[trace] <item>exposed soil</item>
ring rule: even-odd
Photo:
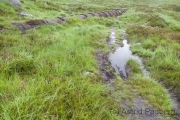
[[[157,110],[156,108],[152,107],[151,107],[145,103],[143,98],[138,98],[134,96],[133,101],[128,99],[124,99],[122,103],[123,103],[123,108],[119,110],[119,113],[122,117],[123,115],[126,120],[127,116],[130,120],[166,120],[169,119],[164,116],[156,115],[150,112],[144,112],[147,110]],[[108,55],[100,51],[97,52],[97,57],[99,65],[100,72],[102,76],[104,81],[109,85],[112,87],[114,86],[114,79],[117,77],[114,75],[115,71],[112,67],[111,64],[108,59]],[[133,102],[133,106],[129,106],[128,104],[130,103]],[[128,110],[128,114],[127,112]]]
[[[131,51],[130,50],[130,46],[127,42],[125,34],[123,30],[123,42],[124,46],[120,46],[114,42],[116,42],[116,34],[114,29],[116,28],[112,27],[111,29],[111,33],[110,38],[107,42],[111,47],[113,46],[117,47],[116,51],[115,52],[112,48],[110,54],[106,54],[101,51],[98,51],[96,55],[98,62],[101,75],[102,75],[105,82],[111,85],[112,84],[114,79],[115,79],[115,73],[120,76],[123,80],[127,79],[130,75],[131,77],[131,67],[127,67],[126,64],[127,60],[132,58],[133,59],[137,60],[141,67],[141,69],[146,77],[149,73],[146,70],[143,65],[141,61],[137,56],[133,56]],[[117,50],[121,49],[120,50],[120,51]]]
[[[145,103],[143,99],[141,98],[135,98],[133,102],[133,106],[131,107],[127,105],[129,103],[127,102],[131,102],[133,101],[125,100],[124,99],[124,104],[122,109],[119,111],[121,115],[127,117],[125,116],[130,116],[128,117],[132,120],[162,120],[159,117],[161,116],[157,116],[153,114],[152,115],[149,111],[151,110],[149,109],[154,110],[155,110],[155,109],[146,104]]]
[[[69,17],[58,17],[56,18],[49,19],[35,20],[31,20],[24,22],[13,22],[12,24],[16,27],[24,34],[26,33],[26,30],[32,29],[45,24],[50,24],[55,23],[62,24],[64,22],[68,22]],[[94,16],[99,17],[114,17],[122,15],[123,13],[127,11],[127,9],[113,9],[115,10],[100,12],[95,13],[81,14],[76,16],[82,19],[86,19],[86,18]]]
[[[152,111],[157,111],[159,110],[152,106],[149,106],[152,104],[147,104],[144,99],[135,95],[134,94],[133,100],[128,99],[124,99],[122,103],[121,101],[121,105],[123,102],[122,108],[123,109],[119,110],[119,114],[125,118],[127,118],[127,117],[131,120],[168,120],[172,118],[172,116],[166,116],[162,114],[158,114],[158,115]],[[113,87],[114,85],[115,87],[114,80],[116,78],[115,73],[116,73],[124,80],[131,76],[131,68],[126,68],[128,67],[124,66],[124,71],[119,70],[119,72],[113,67],[111,61],[110,63],[109,55],[102,52],[103,51],[98,51],[96,55],[98,61],[99,67],[99,69],[104,81],[109,85]],[[112,32],[110,36],[111,40],[108,40],[107,42],[111,47],[114,43],[115,46],[115,33]],[[145,76],[149,76],[149,75],[143,65],[141,61],[140,64],[140,65]],[[177,99],[174,99],[173,95],[172,97],[171,95],[172,101],[174,104],[174,109],[177,109]],[[174,115],[173,117],[176,117],[172,119],[180,120],[179,119],[179,117]],[[125,39],[126,37],[123,33],[123,38]],[[129,103],[133,103],[132,107],[131,105],[130,107]],[[112,52],[112,53],[116,51],[111,50]],[[137,60],[139,63],[138,59],[134,59]],[[121,47],[123,46],[118,46]]]
[[[104,81],[110,85],[114,84],[113,83],[113,80],[116,78],[115,73],[116,73],[115,69],[111,66],[111,62],[109,60],[109,55],[102,52],[103,51],[99,51],[96,53],[96,57],[98,61],[99,67],[99,69]],[[125,80],[130,76],[131,76],[131,72],[129,71],[131,71],[131,67],[126,67],[125,65],[125,69],[126,77],[121,70],[120,72],[119,70],[120,74],[119,74],[122,79]]]
[[[114,75],[115,70],[112,68],[111,64],[108,59],[108,55],[102,52],[103,51],[98,51],[96,55],[98,62],[99,65],[99,69],[104,81],[108,84],[111,85],[113,84],[113,80],[115,79],[115,73]]]

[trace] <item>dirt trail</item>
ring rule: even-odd
[[[110,59],[112,54],[116,52],[112,50],[112,51],[110,54],[110,55],[102,53],[101,51],[97,52],[97,59],[99,64],[100,72],[104,79],[106,83],[112,87],[116,86],[115,85],[113,80],[117,77],[113,74],[116,72],[124,81],[129,76],[131,69],[126,67],[127,66],[122,67],[122,65],[118,65],[121,66],[118,68],[117,62],[119,62],[124,65],[126,64],[127,60],[131,58],[137,60],[144,75],[144,76],[149,77],[149,72],[147,71],[142,63],[141,59],[137,56],[132,55],[132,53],[129,49],[130,44],[127,44],[126,36],[124,31],[122,31],[122,35],[125,41],[124,46],[127,47],[125,51],[121,50],[120,52],[122,53],[115,54],[114,58],[115,57],[116,59],[118,55],[124,55],[119,59],[118,57],[118,60],[115,60],[116,62],[112,64],[112,59]],[[169,116],[166,116],[162,114],[158,114],[158,115],[153,111],[157,110],[157,111],[159,110],[152,106],[149,106],[146,102],[145,104],[145,100],[134,93],[134,95],[133,100],[125,99],[123,101],[123,107],[119,112],[120,115],[125,117],[126,119],[127,117],[131,120],[168,120],[175,119],[179,120],[179,117],[177,116],[173,116],[173,118]],[[114,45],[117,49],[116,50],[120,48],[121,49],[120,45],[116,44],[116,35],[115,28],[111,28],[111,33],[110,38],[107,42],[108,45],[110,46]],[[172,98],[172,103],[174,103],[174,109],[178,110],[177,107],[177,103],[176,99]],[[122,62],[123,56],[126,56],[124,62]],[[133,102],[133,106],[129,106],[128,104]]]

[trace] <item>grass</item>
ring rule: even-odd
[[[139,96],[144,99],[145,99],[145,102],[149,103],[150,108],[151,107],[155,107],[156,109],[165,110],[170,110],[173,106],[172,102],[167,90],[160,84],[155,80],[151,78],[147,77],[144,77],[141,70],[139,65],[138,62],[132,59],[130,59],[127,63],[126,65],[131,68],[132,75],[131,76],[125,83],[132,87],[131,90],[131,92],[137,94],[135,98],[138,96]]]
[[[142,74],[142,72],[139,66],[138,62],[132,59],[131,59],[127,61],[126,65],[127,67],[131,67],[131,70],[132,74],[138,74],[136,73]]]
[[[44,26],[37,28],[37,30],[28,31],[26,35],[21,35],[19,31],[6,31],[2,33],[4,42],[10,38],[12,45],[8,46],[3,44],[1,54],[1,83],[0,87],[1,94],[0,98],[1,102],[0,106],[0,115],[1,119],[105,119],[120,119],[120,117],[117,113],[117,103],[113,102],[114,100],[107,94],[110,89],[107,85],[102,84],[102,80],[97,69],[97,62],[94,58],[95,53],[95,49],[100,48],[104,49],[104,47],[101,43],[106,43],[106,38],[108,31],[108,25],[113,25],[112,19],[108,19],[90,18],[85,21],[77,18],[72,18],[69,24],[60,25]],[[84,76],[82,71],[88,71],[93,73],[93,76]]]
[[[19,9],[14,8],[9,4],[3,1],[0,4],[0,87],[0,119],[4,120],[49,119],[55,120],[60,119],[81,119],[86,120],[93,119],[102,120],[126,119],[118,113],[120,108],[123,106],[124,99],[129,99],[128,105],[133,106],[135,97],[142,97],[149,105],[161,110],[171,109],[173,105],[167,89],[163,86],[169,86],[168,89],[175,88],[179,93],[180,66],[179,62],[180,54],[178,23],[179,17],[179,6],[170,7],[169,2],[160,0],[154,5],[152,0],[147,6],[147,2],[142,0],[134,1],[130,0],[126,1],[121,0],[119,5],[116,0],[109,1],[107,0],[89,0],[85,1],[79,0],[74,1],[70,0],[62,0],[61,2],[56,0],[46,0],[46,2],[39,0],[33,1],[22,1],[23,7]],[[117,77],[113,88],[103,83],[102,78],[98,69],[98,63],[95,56],[97,50],[109,52],[106,40],[109,35],[110,30],[110,26],[116,26],[118,38],[121,37],[120,33],[122,29],[127,29],[128,38],[129,44],[141,42],[141,45],[131,46],[132,51],[143,59],[145,66],[151,74],[150,78],[144,77],[137,62],[133,60],[128,61],[127,66],[131,67],[132,75],[126,82]],[[87,13],[99,11],[105,11],[117,8],[123,8],[125,7],[130,8],[128,12],[116,19],[112,18],[97,18],[95,17],[84,20],[74,17],[70,18],[68,23],[61,25],[56,24],[40,26],[35,29],[27,31],[27,34],[23,35],[10,23],[14,21],[23,21],[31,19],[35,19],[54,18],[60,16],[69,16],[82,13]],[[30,18],[22,17],[18,15],[22,10],[33,15],[35,18]],[[83,75],[84,70],[93,74],[88,75]],[[176,4],[180,1],[174,0],[173,3]],[[148,25],[140,26],[148,21]]]
[[[144,63],[146,67],[151,74],[151,76],[157,84],[157,81],[165,87],[165,86],[175,93],[179,99],[179,95],[178,95],[180,91],[179,86],[179,80],[180,72],[179,74],[180,69],[179,58],[179,39],[174,37],[179,35],[178,29],[178,21],[172,17],[168,17],[171,15],[176,15],[172,14],[174,9],[170,10],[166,10],[162,9],[159,12],[157,9],[157,11],[153,13],[150,10],[148,14],[152,14],[152,16],[158,16],[154,18],[147,18],[147,21],[150,20],[148,24],[145,26],[141,26],[137,25],[131,26],[127,29],[128,37],[131,43],[136,43],[140,42],[142,44],[137,46],[132,46],[132,51],[137,55],[142,57],[144,61]],[[164,108],[160,105],[165,104],[164,109],[169,109],[171,105],[169,103],[170,103],[170,99],[166,94],[168,93],[164,92],[166,93],[160,93],[166,95],[166,98],[161,99],[161,104],[159,100],[159,105],[157,105],[158,101],[157,99],[155,103],[158,108]],[[149,94],[145,92],[146,90],[147,85],[143,90],[139,90],[144,92],[147,96],[147,98],[151,101],[155,101],[155,99],[153,96],[148,96]],[[143,82],[141,82],[141,85],[136,82],[138,87],[140,87],[141,86]],[[154,84],[152,89],[157,89],[161,87],[154,88]],[[157,20],[157,18],[162,19],[164,20]],[[136,78],[132,78],[133,81]],[[167,102],[169,105],[165,105]],[[165,106],[170,106],[166,108]],[[140,77],[138,80],[141,80]],[[154,94],[152,93],[150,94],[152,95]],[[160,94],[159,95],[156,96],[160,96]],[[163,11],[162,13],[160,12]],[[179,14],[178,12],[177,15]],[[168,14],[169,16],[166,15]],[[139,93],[142,94],[144,93]]]
[[[133,91],[137,94],[143,98],[147,100],[151,107],[153,106],[157,108],[155,109],[166,110],[170,110],[173,106],[172,102],[171,104],[171,99],[169,95],[168,96],[168,91],[156,81],[152,79],[143,77],[142,75],[137,75],[139,74],[135,75],[134,77],[130,78],[128,85],[129,84],[133,87]],[[153,89],[152,87],[153,85]]]
[[[168,77],[164,74],[166,74],[167,71],[170,74],[174,74],[172,73],[176,71],[178,72],[179,70],[179,65],[178,61],[179,55],[175,54],[177,53],[179,49],[174,46],[178,46],[180,45],[176,41],[171,41],[165,37],[167,36],[162,32],[162,34],[161,35],[157,33],[157,34],[151,30],[147,29],[147,28],[145,29],[150,31],[143,32],[145,33],[139,32],[143,29],[138,29],[141,27],[135,27],[136,35],[134,36],[137,36],[138,35],[142,37],[140,41],[142,42],[142,47],[140,46],[136,46],[132,48],[133,52],[136,53],[142,57],[147,58],[145,57],[149,57],[149,59],[146,59],[146,61],[148,68],[153,74],[157,74],[155,75],[156,77],[154,78],[161,80],[161,75],[167,77],[163,77],[164,80],[168,82],[168,84],[178,88],[177,84],[179,80],[178,81],[179,76],[177,72],[176,77],[173,75],[173,77]],[[165,72],[165,73],[160,75],[158,74],[160,71]],[[147,51],[150,51],[146,54],[145,55],[145,51],[149,50]],[[129,31],[130,35],[132,33],[134,33]],[[139,30],[141,30],[140,31],[136,31]],[[171,84],[174,83],[173,85]],[[133,29],[132,31],[134,31]],[[171,30],[170,32],[172,32]],[[174,34],[176,34],[175,32]],[[160,32],[161,34],[161,31]]]

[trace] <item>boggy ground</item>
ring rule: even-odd
[[[180,69],[179,64],[180,52],[179,37],[179,11],[178,0],[170,1],[171,5],[161,0],[147,4],[147,1],[138,0],[136,1],[120,1],[112,0],[110,3],[109,0],[91,0],[85,1],[79,0],[75,1],[65,0],[60,2],[56,0],[46,0],[46,5],[43,1],[37,0],[32,1],[22,1],[23,8],[19,10],[4,2],[0,3],[0,83],[0,118],[3,120],[21,120],[50,119],[54,120],[63,119],[77,119],[108,120],[112,119],[120,120],[135,119],[136,116],[127,113],[128,108],[141,108],[149,107],[160,111],[169,110],[173,108],[179,108],[173,103],[170,95],[175,94],[178,99],[179,87],[179,73]],[[127,66],[131,67],[131,76],[125,81],[118,77],[110,66],[105,68],[109,76],[113,76],[114,81],[112,82],[113,87],[103,82],[103,78],[99,71],[97,56],[107,56],[111,51],[106,41],[110,33],[110,26],[116,26],[117,32],[117,42],[121,43],[122,39],[120,29],[126,30],[129,42],[132,46],[131,48],[134,54],[141,57],[146,68],[150,73],[150,78],[144,77],[136,61],[132,60],[128,61]],[[69,24],[65,23],[62,25],[55,24],[38,27],[34,30],[30,30],[23,36],[11,23],[14,21],[24,21],[32,19],[41,19],[52,18],[60,16],[68,16],[76,14],[85,13],[108,10],[116,8],[124,8],[125,6],[129,10],[122,16],[118,18],[88,18],[86,21],[78,18],[73,18],[69,20]],[[20,11],[26,11],[34,16],[34,18],[28,18],[19,16]],[[176,119],[174,115],[166,117],[159,115],[157,119]],[[121,114],[124,107],[127,109],[124,115]],[[141,42],[139,46],[132,45]],[[151,116],[147,119],[154,119]],[[143,26],[141,26],[145,23],[149,23]]]
[[[144,61],[144,63],[146,67],[150,73],[151,78],[152,78],[159,82],[163,87],[168,89],[168,92],[165,94],[170,94],[171,101],[173,105],[173,106],[177,111],[178,114],[179,112],[179,88],[178,86],[180,73],[179,72],[180,68],[179,59],[179,47],[180,49],[179,42],[179,34],[177,16],[179,16],[179,12],[177,10],[178,6],[173,5],[171,6],[161,6],[159,9],[145,8],[142,6],[138,8],[134,11],[130,11],[137,13],[133,16],[132,17],[129,10],[129,14],[131,16],[126,17],[123,16],[121,19],[122,21],[125,17],[126,21],[129,25],[128,28],[127,27],[128,39],[131,45],[132,44],[141,43],[140,45],[136,45],[132,46],[132,49],[133,53],[137,55],[142,57]],[[139,21],[137,22],[132,22],[132,21],[130,17],[134,18],[133,21]],[[147,24],[138,23],[142,20],[142,21]],[[175,119],[179,119],[177,115],[173,115],[177,118],[173,118]],[[176,16],[175,18],[174,20],[172,16]],[[132,23],[129,24],[129,22],[131,21]],[[145,15],[147,17],[142,17]],[[141,10],[141,12],[137,11]],[[174,98],[175,95],[175,100]]]
[[[168,108],[167,109],[168,105],[172,104],[172,107],[177,110],[176,102],[174,103],[173,104],[174,100],[171,96],[170,98],[168,91],[166,91],[164,87],[148,76],[143,76],[145,75],[141,69],[140,70],[140,66],[137,60],[129,59],[126,66],[125,71],[127,74],[127,76],[125,80],[123,75],[115,72],[114,68],[111,66],[111,62],[109,60],[109,55],[102,52],[98,52],[97,54],[97,58],[99,65],[100,72],[103,77],[105,83],[107,83],[111,88],[110,95],[118,101],[121,106],[118,113],[126,119],[137,120],[157,120],[174,119],[178,118],[178,116],[170,113],[163,113],[163,111],[170,111],[171,109],[172,108]],[[169,103],[163,106],[159,107],[155,105],[159,104],[163,104],[159,102],[162,101],[163,100],[168,100],[165,102]],[[113,53],[113,51],[118,48],[109,45],[109,46]],[[138,79],[139,83],[138,87],[134,87],[133,83],[137,82]],[[158,96],[155,94],[160,94],[165,97],[161,98],[160,97],[162,96]],[[142,88],[141,87],[140,83],[141,84],[147,85]],[[156,97],[155,101],[150,97]],[[144,95],[141,95],[142,90],[144,93]],[[106,44],[110,43],[108,39]],[[118,95],[123,98],[117,98]],[[158,99],[162,99],[158,102]],[[143,79],[144,83],[141,80]],[[124,40],[124,35],[123,38]],[[121,88],[124,87],[123,89]],[[161,107],[166,107],[164,108]]]

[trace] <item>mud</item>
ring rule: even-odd
[[[116,44],[116,33],[114,29],[116,28],[112,27],[110,36],[107,42],[111,49],[113,45],[115,49],[116,50],[112,49],[110,54],[109,55],[102,52],[101,51],[97,52],[97,57],[99,65],[101,75],[102,75],[104,81],[110,85],[110,86],[115,87],[114,80],[116,77],[115,72],[124,80],[130,76],[131,72],[131,68],[128,68],[125,66],[128,59],[132,59],[136,60],[139,64],[143,74],[147,77],[151,77],[149,73],[145,68],[143,64],[141,59],[137,56],[133,55],[131,49],[130,51],[130,46],[128,43],[125,31],[122,31],[123,41],[123,47],[118,44]],[[122,104],[122,109],[120,109],[118,114],[125,118],[126,119],[127,117],[132,120],[172,120],[170,119],[176,120],[180,120],[180,114],[179,116],[180,110],[179,102],[180,94],[178,93],[174,93],[174,91],[168,90],[169,91],[168,95],[169,94],[173,104],[173,109],[171,110],[174,110],[179,114],[177,115],[156,114],[152,110],[162,112],[159,110],[155,107],[153,107],[151,103],[147,103],[147,101],[142,98],[134,93],[133,100],[129,99],[124,99],[119,103]],[[147,110],[148,108],[151,112],[145,113],[146,108]],[[135,115],[131,110],[132,110],[136,111]],[[142,113],[137,113],[137,111],[140,111],[141,109]],[[135,45],[139,45],[142,43],[136,43],[138,44],[133,44]],[[133,103],[132,107],[131,105],[130,107],[129,103]],[[127,110],[129,110],[132,112],[127,113]]]
[[[124,117],[128,117],[127,116],[131,119],[129,120],[166,120],[169,118],[166,116],[161,114],[157,114],[154,112],[153,114],[153,110],[159,112],[157,111],[159,110],[154,107],[150,106],[146,103],[145,103],[143,98],[137,97],[134,96],[134,97],[133,101],[128,99],[124,100],[123,104],[122,109],[119,110],[119,114]],[[131,106],[127,105],[131,102],[134,104]]]
[[[71,17],[59,17],[50,19],[35,20],[31,20],[24,22],[13,22],[12,24],[16,27],[23,33],[25,34],[26,32],[26,30],[32,29],[38,27],[36,26],[41,26],[45,24],[50,24],[55,23],[62,24],[64,22],[68,22],[68,19]],[[86,18],[95,16],[98,17],[116,17],[123,14],[123,13],[127,11],[127,9],[113,9],[115,10],[101,12],[91,13],[86,14],[82,14],[76,15],[78,17],[82,19],[86,19]]]
[[[124,81],[130,74],[131,68],[128,68],[125,66],[128,59],[132,59],[136,60],[139,64],[144,76],[149,77],[149,73],[145,68],[141,60],[138,56],[134,56],[130,50],[130,46],[128,43],[125,31],[122,32],[123,39],[123,47],[118,44],[116,44],[116,35],[115,28],[111,28],[111,33],[109,38],[107,41],[111,49],[113,45],[115,49],[115,50],[112,49],[111,53],[109,55],[99,51],[96,56],[97,56],[98,61],[100,69],[100,72],[104,79],[106,83],[113,87],[116,86],[113,82],[116,77],[114,73],[115,71]],[[126,119],[127,117],[132,120],[170,120],[168,119],[180,120],[180,116],[176,115],[171,116],[160,114],[156,114],[152,112],[146,113],[145,112],[146,108],[152,111],[154,110],[157,111],[162,112],[156,108],[151,105],[153,104],[147,104],[143,98],[139,97],[137,96],[139,95],[133,95],[133,100],[127,99],[123,99],[121,103],[119,104],[123,103],[122,107],[118,114],[122,116]],[[172,91],[170,90],[168,94],[170,95],[173,105],[173,109],[178,113],[180,113],[179,106],[179,99],[176,98],[180,98],[178,93],[172,94],[171,95]],[[122,112],[122,108],[124,110],[126,111],[129,110],[142,111],[142,113],[138,113],[136,112],[135,114],[131,112],[130,113]],[[133,103],[133,106],[129,106],[129,103]],[[133,44],[135,45],[139,45],[142,43],[136,43],[138,44]]]
[[[114,84],[113,83],[113,80],[116,78],[114,73],[115,73],[120,76],[123,80],[126,80],[130,75],[131,77],[131,67],[126,67],[126,64],[129,59],[133,59],[137,61],[139,64],[142,71],[144,75],[148,77],[149,75],[149,73],[145,68],[141,60],[138,56],[135,56],[133,55],[131,49],[130,51],[130,46],[127,41],[125,31],[122,32],[123,39],[123,46],[121,47],[120,45],[116,44],[116,34],[114,29],[116,28],[112,27],[111,30],[111,34],[108,41],[106,42],[112,47],[113,45],[116,49],[111,51],[111,52],[109,55],[102,52],[103,51],[98,51],[96,55],[97,57],[98,62],[101,75],[103,76],[104,81],[110,85]]]
[[[112,47],[113,45],[116,49],[115,50],[111,50],[111,52],[109,55],[99,51],[96,56],[97,56],[97,58],[99,65],[100,72],[103,77],[103,78],[105,81],[107,83],[111,85],[112,85],[114,79],[116,78],[114,73],[115,73],[119,76],[124,80],[126,80],[130,75],[131,77],[131,67],[126,67],[126,64],[129,59],[133,59],[137,61],[139,64],[142,71],[144,75],[148,77],[149,75],[149,73],[145,68],[140,58],[137,56],[132,55],[132,53],[130,49],[130,45],[127,42],[125,32],[124,30],[122,34],[124,40],[123,41],[123,46],[121,47],[120,45],[116,44],[116,34],[114,29],[116,28],[112,27],[111,30],[111,34],[108,41],[106,42]]]
[[[113,68],[112,69],[111,64],[108,59],[108,55],[102,52],[103,51],[99,51],[96,53],[96,57],[98,61],[99,69],[100,72],[103,78],[104,82],[111,86],[113,85],[113,82],[116,77],[115,78],[114,72],[115,72]]]

